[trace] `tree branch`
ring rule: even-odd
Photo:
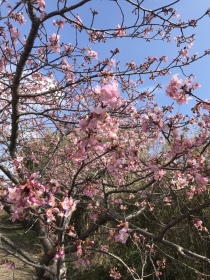
[[[85,4],[91,1],[92,0],[84,0],[76,4],[69,7],[64,8],[53,12],[47,14],[42,21],[42,23],[48,19],[55,16],[59,15],[63,15],[65,13],[73,10],[84,5]]]
[[[204,203],[200,205],[195,207],[188,211],[184,214],[183,214],[171,222],[167,224],[161,232],[160,232],[159,236],[162,240],[164,236],[167,231],[178,223],[182,221],[184,219],[190,216],[190,215],[210,206],[210,200],[209,200]]]
[[[18,126],[19,112],[18,108],[19,98],[19,89],[20,81],[24,68],[26,62],[30,54],[34,44],[38,31],[40,23],[40,21],[35,15],[31,1],[28,1],[28,8],[29,16],[32,22],[31,28],[22,53],[19,61],[17,65],[15,75],[13,79],[12,88],[12,114],[11,116],[12,120],[12,124],[9,150],[12,158],[16,158],[16,149],[18,134]]]

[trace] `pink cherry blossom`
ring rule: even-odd
[[[119,234],[114,237],[115,238],[115,242],[127,243],[126,242],[129,236],[128,231],[129,224],[126,222],[124,226],[120,231],[119,229]]]
[[[49,48],[55,52],[60,52],[60,45],[57,43],[59,43],[60,35],[53,33],[55,34],[50,35],[49,40],[50,41]]]
[[[66,22],[64,20],[60,19],[61,20],[53,20],[53,25],[56,26],[58,26],[61,30],[63,28]]]
[[[111,107],[111,108],[115,108],[116,105],[119,97],[119,93],[118,88],[116,83],[111,83],[113,84],[107,84],[101,87],[100,86],[96,86],[95,89],[95,93],[99,95],[99,100],[103,102],[105,104]]]
[[[92,50],[88,50],[88,56],[95,59],[98,59],[98,53]]]
[[[63,249],[58,249],[56,254],[54,258],[57,260],[63,256],[65,252],[64,251]]]
[[[16,45],[17,43],[17,39],[19,39],[20,35],[20,33],[17,28],[13,27],[11,29],[10,27],[10,32],[12,40]]]
[[[197,87],[201,87],[201,86],[199,82],[196,82],[192,84],[192,88],[193,90],[199,88]]]
[[[11,261],[6,261],[6,265],[9,269],[14,270],[15,268],[15,263]]]
[[[63,208],[65,211],[65,212],[64,216],[67,217],[72,214],[72,212],[76,210],[76,206],[79,202],[79,200],[72,201],[74,200],[70,197],[71,198],[65,197],[63,202],[61,202],[61,204]]]
[[[118,24],[117,26],[117,30],[115,31],[115,35],[119,37],[121,37],[125,35],[126,35],[126,28],[123,28],[122,26]]]
[[[178,74],[174,74],[176,75],[173,75],[172,80],[171,80],[166,88],[166,94],[175,100],[180,105],[184,103],[188,103],[188,101],[190,98],[186,96],[186,93],[181,89],[183,85],[183,83],[181,79],[178,79]]]
[[[45,7],[45,1],[43,0],[36,0],[36,1],[39,6],[40,11],[43,12]]]

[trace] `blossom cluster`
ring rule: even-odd
[[[187,78],[184,84],[182,80],[178,78],[178,74],[174,74],[176,75],[173,75],[171,80],[166,88],[166,94],[172,98],[180,105],[184,103],[188,103],[189,99],[191,99],[191,97],[187,97],[187,95],[190,95],[191,90],[193,90],[201,86],[200,85],[198,82],[193,83],[190,87],[190,83],[192,83],[192,79],[191,78]]]
[[[45,209],[46,221],[49,223],[56,220],[56,215],[67,217],[69,217],[76,208],[76,206],[79,202],[79,200],[74,200],[70,197],[63,197],[60,201],[56,201],[56,191],[52,189],[50,185],[45,186],[37,182],[36,180],[38,176],[35,172],[34,174],[26,178],[26,183],[22,185],[11,187],[8,188],[8,195],[7,202],[13,204],[14,208],[12,215],[12,221],[18,220],[22,220],[31,210],[31,213],[39,213],[39,209]]]

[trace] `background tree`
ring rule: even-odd
[[[1,121],[1,161],[0,168],[2,172],[1,207],[9,214],[13,222],[19,221],[26,232],[35,231],[43,248],[39,263],[30,254],[5,236],[1,236],[3,250],[35,268],[37,273],[37,279],[70,279],[78,277],[77,270],[95,263],[99,255],[105,255],[102,260],[109,265],[109,259],[113,259],[109,272],[111,278],[135,279],[168,277],[176,279],[169,268],[168,273],[162,274],[167,263],[173,267],[172,260],[178,262],[194,272],[197,278],[207,277],[210,260],[207,248],[201,250],[200,246],[209,242],[208,188],[209,176],[209,116],[210,102],[195,95],[200,85],[193,75],[186,73],[185,67],[203,58],[207,59],[210,49],[203,50],[202,54],[190,54],[190,48],[195,40],[194,30],[200,22],[210,15],[209,8],[194,19],[182,22],[176,10],[179,0],[162,4],[146,1],[111,1],[109,5],[120,12],[121,21],[110,27],[108,22],[100,21],[100,13],[95,9],[96,1],[65,1],[23,0],[18,2],[1,1],[1,43],[0,47],[1,61],[0,66],[1,84],[0,107]],[[168,58],[166,53],[160,57],[149,56],[143,61],[127,61],[125,66],[118,60],[120,49],[113,47],[107,54],[101,43],[120,45],[123,40],[130,43],[139,40],[147,42],[158,41],[172,44],[174,39],[178,48],[176,57]],[[190,98],[195,99],[190,116],[177,112],[177,107],[170,102],[159,106],[155,99],[156,91],[164,87],[166,93],[177,105],[187,104]],[[167,81],[167,87],[156,82],[176,68],[183,78],[175,74]],[[154,82],[153,87],[143,88],[144,76]],[[14,264],[5,258],[0,262],[14,269]],[[79,14],[90,12],[90,17],[83,19]],[[187,233],[189,242],[182,242]],[[96,48],[103,50],[100,58]],[[191,130],[198,131],[195,137]],[[108,0],[100,4],[108,5]]]

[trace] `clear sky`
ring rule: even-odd
[[[88,39],[83,36],[79,37],[81,44],[87,44],[94,50],[99,52],[99,59],[108,55],[110,49],[114,49],[115,47],[119,47],[121,51],[116,60],[121,60],[121,66],[125,66],[125,63],[133,60],[138,64],[142,63],[147,56],[156,56],[167,55],[171,59],[177,55],[179,48],[177,48],[175,41],[168,43],[160,41],[155,41],[148,43],[140,39],[122,38],[110,40],[108,43],[92,44],[86,41]],[[79,15],[85,24],[90,23],[90,8],[97,10],[99,14],[96,17],[94,25],[95,28],[112,28],[117,26],[117,24],[121,24],[122,19],[122,15],[119,8],[114,1],[104,0],[93,0],[77,10]],[[210,98],[210,94],[209,90],[210,86],[210,73],[209,69],[210,61],[210,56],[206,56],[205,58],[194,63],[186,68],[186,73],[191,74],[192,73],[196,75],[196,80],[199,81],[202,87],[195,92],[201,97],[205,99]],[[209,0],[182,0],[174,6],[180,16],[178,20],[187,21],[190,19],[198,18],[205,13],[210,6]],[[187,34],[195,34],[196,39],[194,44],[191,48],[189,52],[192,55],[197,52],[201,55],[206,49],[210,49],[210,17],[205,16],[199,23],[196,28],[190,28]],[[124,12],[124,26],[128,26],[135,22],[132,13],[131,5],[122,0],[118,1]],[[172,2],[167,0],[147,0],[141,5],[149,9],[153,9]],[[156,81],[146,80],[145,76],[145,85],[142,85],[143,90],[148,87],[150,88],[154,87],[157,83],[162,83],[164,89],[170,79],[170,75]],[[166,97],[164,90],[162,90],[157,92],[157,102],[165,105],[173,100]],[[183,105],[178,109],[189,114],[190,110],[189,110],[193,103],[192,99],[188,105]],[[172,38],[180,34],[178,30],[172,33]],[[171,74],[179,73],[180,69],[174,69]],[[180,78],[184,78],[182,74],[180,72]],[[73,3],[78,2],[74,0]]]
[[[163,55],[168,56],[169,61],[177,55],[179,48],[177,48],[176,43],[173,39],[171,43],[160,41],[152,41],[149,43],[141,39],[120,38],[108,40],[107,43],[98,43],[94,44],[88,41],[88,37],[83,31],[78,37],[79,47],[89,46],[92,50],[99,52],[99,60],[110,56],[110,50],[118,47],[121,50],[116,59],[120,61],[121,70],[125,67],[126,62],[134,61],[138,65],[144,62],[146,57],[151,56],[159,57]],[[78,13],[85,25],[90,26],[91,22],[91,13],[90,8],[99,12],[94,21],[93,27],[105,29],[110,28],[115,28],[118,24],[122,25],[122,14],[120,9],[116,2],[111,0],[93,0],[73,11],[75,16]],[[209,69],[210,61],[210,55],[194,63],[186,68],[186,74],[195,74],[197,82],[198,80],[202,87],[195,92],[203,99],[210,98],[209,90],[210,86],[210,73]],[[175,21],[193,19],[198,18],[205,13],[210,6],[210,0],[182,0],[173,6],[181,17],[177,19],[172,19]],[[198,27],[187,30],[187,34],[195,34],[196,41],[190,50],[191,55],[197,52],[201,55],[206,49],[210,49],[210,17],[206,16],[199,23]],[[179,69],[174,69],[169,76],[157,79],[157,81],[152,81],[144,77],[146,83],[138,90],[143,91],[148,88],[154,88],[158,82],[163,85],[163,90],[157,91],[156,101],[162,105],[170,104],[174,101],[165,96],[165,87],[173,74],[180,73],[180,78],[184,78]],[[118,1],[122,9],[124,18],[123,26],[129,26],[135,23],[135,18],[132,13],[133,6],[123,0]],[[75,41],[75,29],[65,25],[61,32],[61,40],[74,45]],[[158,7],[163,6],[172,2],[172,0],[145,0],[142,4],[143,8],[154,9]],[[46,12],[52,11],[56,6],[57,0],[45,0],[46,4]],[[192,99],[188,105],[182,105],[181,108],[176,107],[183,112],[189,113],[193,103]],[[46,25],[48,29],[49,35],[56,32],[56,28],[52,25],[52,19]],[[27,24],[22,26],[21,37],[23,37],[24,31],[26,35],[29,29]],[[172,38],[180,34],[179,29],[172,33]],[[70,0],[66,2],[72,4],[79,3],[79,0]],[[10,3],[14,5],[17,0],[11,0]],[[68,15],[73,19],[73,15]]]

